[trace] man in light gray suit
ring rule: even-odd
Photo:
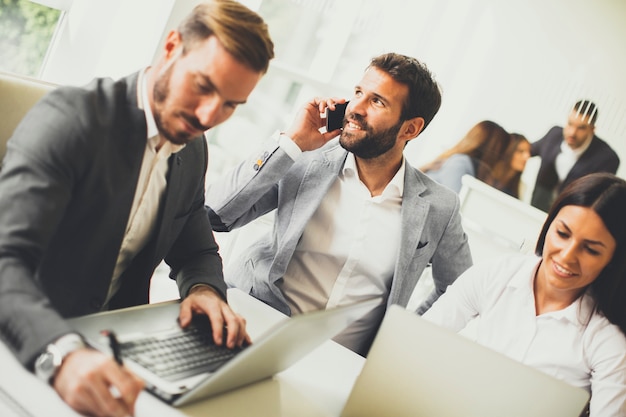
[[[222,343],[222,326],[228,325],[227,346],[232,347],[248,340],[244,319],[228,307],[221,261],[206,213],[204,193],[208,153],[203,132],[229,118],[238,105],[244,103],[266,70],[273,55],[273,46],[265,22],[255,13],[235,0],[214,0],[198,5],[178,29],[169,32],[157,64],[119,80],[98,79],[84,87],[60,87],[45,97],[26,116],[12,135],[0,174],[0,337],[26,368],[33,369],[38,377],[51,384],[65,402],[80,413],[99,417],[133,415],[135,401],[144,383],[107,355],[89,348],[64,318],[147,303],[151,276],[156,266],[165,258],[177,283],[181,298],[179,319],[182,326],[189,324],[192,314],[205,313],[211,321],[217,345]]]
[[[272,235],[253,244],[240,258],[230,262],[225,272],[226,281],[287,314],[323,309],[375,296],[382,296],[384,302],[334,339],[360,354],[366,354],[386,309],[391,303],[406,306],[417,282],[427,266],[431,263],[435,289],[416,311],[422,314],[472,262],[466,236],[462,228],[457,195],[436,183],[408,164],[403,155],[404,147],[428,125],[440,107],[441,99],[440,90],[426,66],[411,57],[390,53],[372,59],[348,104],[342,131],[325,132],[318,130],[325,124],[321,115],[328,107],[331,111],[344,99],[312,100],[299,113],[290,129],[263,144],[258,152],[208,188],[206,198],[214,231],[229,231],[276,209]]]

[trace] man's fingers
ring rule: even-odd
[[[129,404],[123,397],[119,389],[115,386],[110,384],[100,375],[94,375],[94,376],[80,382],[70,392],[65,392],[62,398],[74,409],[86,415],[101,417],[124,417],[133,415],[134,411],[134,398]]]
[[[144,381],[131,372],[126,368],[122,366],[121,368],[122,374],[113,379],[113,385],[111,385],[109,390],[110,392],[114,389],[119,395],[117,398],[123,402],[127,410],[130,411],[131,415],[134,415],[134,408],[136,400],[144,387]]]
[[[125,417],[133,414],[135,401],[143,388],[143,381],[126,369],[121,367],[108,356],[91,349],[85,349],[69,354],[55,379],[54,387],[67,404],[76,410],[84,414],[100,417]]]
[[[240,315],[234,312],[228,307],[228,312],[223,312],[226,319],[226,323],[228,331],[227,340],[227,347],[232,348],[236,346],[242,346],[245,341],[250,342],[250,338],[246,331],[246,320]]]
[[[184,328],[183,315],[188,313],[191,315],[195,312],[200,312],[206,315],[210,321],[213,334],[214,342],[218,345],[224,344],[224,328],[227,327],[226,343],[226,347],[233,348],[236,346],[240,346],[246,341],[250,344],[250,338],[246,331],[246,322],[243,317],[235,313],[225,301],[214,291],[206,291],[203,289],[199,289],[190,293],[181,305],[181,309],[179,315],[179,320]]]
[[[188,303],[181,303],[178,319],[179,323],[179,325],[184,328],[189,325],[191,321],[193,313],[192,312],[190,307]]]

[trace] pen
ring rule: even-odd
[[[123,362],[119,343],[115,334],[112,330],[108,330],[103,332],[108,338],[110,348],[112,352],[113,356],[115,360],[119,365],[123,365]]]

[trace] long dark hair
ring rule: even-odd
[[[500,125],[490,120],[483,120],[474,125],[465,135],[463,138],[452,147],[442,153],[432,162],[422,167],[422,171],[426,172],[432,169],[438,169],[447,158],[455,154],[464,154],[469,156],[476,164],[476,168],[475,177],[483,182],[495,187],[498,179],[494,177],[494,166],[500,161],[511,140],[510,134]]]
[[[514,171],[511,165],[513,159],[521,143],[530,141],[524,136],[517,133],[510,133],[510,141],[500,160],[495,165],[493,169],[494,187],[514,197],[519,198],[520,185],[522,172],[518,171]]]
[[[626,223],[625,219],[626,207],[626,181],[610,173],[595,173],[579,178],[568,185],[561,193],[553,204],[539,236],[535,252],[538,256],[542,256],[546,235],[551,224],[561,209],[565,206],[571,205],[590,208],[598,214],[607,229],[616,241],[616,248],[611,260],[587,289],[595,301],[595,311],[601,313],[612,323],[618,326],[626,336]]]

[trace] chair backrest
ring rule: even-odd
[[[548,214],[536,208],[490,186],[471,176],[467,175],[462,178],[462,188],[459,194],[461,207],[460,208],[464,228],[469,237],[469,242],[475,262],[493,256],[498,256],[504,252],[516,251],[527,252],[532,252],[542,226]]]
[[[44,94],[53,89],[56,85],[31,78],[3,72],[0,72],[0,166],[6,152],[6,143],[21,120],[28,111]]]

